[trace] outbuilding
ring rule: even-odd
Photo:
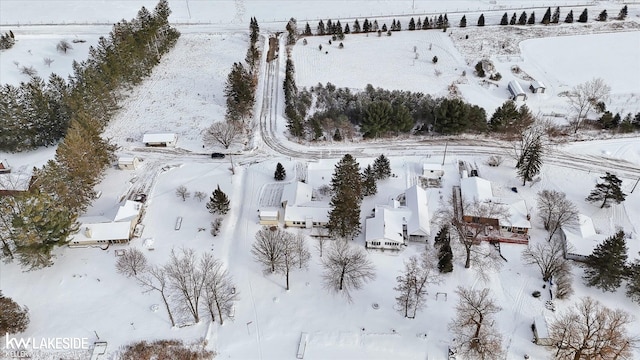
[[[174,133],[154,133],[150,134],[145,134],[143,137],[143,142],[145,146],[152,147],[175,147],[177,140],[177,135]]]
[[[510,99],[515,101],[522,100],[520,101],[524,101],[528,98],[526,94],[519,83],[517,81],[513,80],[508,83],[508,90],[510,94]]]
[[[139,166],[139,164],[140,160],[136,157],[120,157],[118,160],[118,168],[122,170],[136,170]]]
[[[530,85],[529,88],[532,92],[533,93],[545,93],[546,88],[544,84],[543,83],[539,81],[533,80]]]
[[[549,330],[547,322],[545,316],[541,315],[534,318],[532,326],[534,337],[534,342],[538,345],[545,346],[549,346],[553,345],[553,341],[549,334]]]
[[[260,225],[265,225],[270,226],[279,224],[279,211],[275,209],[261,209],[259,212],[259,221]]]

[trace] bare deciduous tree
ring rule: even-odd
[[[147,260],[143,253],[139,249],[135,248],[131,248],[124,250],[124,252],[118,259],[116,263],[116,268],[117,272],[124,275],[128,277],[134,277],[138,276],[146,270],[147,264]]]
[[[169,285],[165,268],[156,266],[149,266],[141,276],[137,276],[136,279],[138,281],[139,285],[143,287],[144,292],[157,291],[161,296],[173,328],[175,325],[175,321],[168,301],[169,293]]]
[[[539,118],[524,130],[518,132],[518,135],[512,143],[512,151],[511,156],[517,161],[516,168],[522,162],[529,151],[535,147],[539,147],[540,149],[541,155],[545,155],[551,146],[548,135],[548,133],[551,123]]]
[[[55,61],[54,60],[50,58],[44,58],[43,60],[44,64],[48,66],[49,68],[51,64],[51,63]]]
[[[555,354],[556,359],[570,360],[577,359],[598,359],[607,360],[631,358],[631,350],[636,341],[630,337],[625,327],[632,322],[631,315],[619,309],[613,310],[605,307],[589,296],[580,300],[575,306],[558,317],[555,321],[550,324],[550,337],[557,346]]]
[[[598,102],[604,102],[608,101],[611,89],[604,81],[602,78],[594,78],[594,79],[578,85],[573,88],[568,92],[567,96],[570,107],[576,116],[571,121],[571,126],[575,134],[579,130],[587,116],[595,107]]]
[[[67,41],[65,40],[61,40],[56,46],[56,48],[58,51],[66,54],[68,50],[69,50],[73,49],[72,45]]]
[[[500,333],[494,326],[494,315],[500,311],[501,309],[490,296],[490,292],[488,288],[481,290],[475,290],[458,287],[456,293],[460,297],[456,308],[457,312],[456,317],[449,325],[449,329],[456,335],[457,343],[457,352],[466,359],[495,359],[503,357],[502,340]]]
[[[441,278],[437,269],[437,260],[432,252],[423,251],[419,256],[412,256],[405,263],[405,268],[403,274],[397,277],[397,285],[394,289],[399,293],[396,300],[400,312],[404,317],[411,318],[415,318],[417,311],[421,309],[425,306],[428,284],[436,284],[440,282]]]
[[[188,249],[182,248],[179,254],[173,249],[170,256],[169,263],[164,267],[172,289],[175,291],[182,303],[183,307],[193,318],[196,323],[200,322],[199,305],[203,293],[204,281],[206,272],[210,270],[212,260],[209,256],[204,256],[199,263],[197,257],[193,249]]]
[[[253,243],[251,251],[256,261],[264,266],[264,271],[267,273],[275,273],[280,268],[281,268],[284,261],[284,238],[292,235],[277,227],[264,227],[256,233],[256,241]]]
[[[233,284],[231,277],[220,261],[212,258],[211,265],[205,274],[204,283],[204,292],[203,301],[213,321],[217,318],[222,326],[226,317],[232,316],[233,303],[238,300],[238,295]]]
[[[295,234],[294,243],[294,250],[296,253],[296,258],[299,269],[308,268],[308,264],[311,258],[311,254],[307,247],[305,234],[301,233]]]
[[[328,240],[327,238],[323,236],[319,236],[316,240],[317,240],[315,247],[318,251],[319,253],[319,255],[322,259],[324,247]]]
[[[537,265],[545,282],[552,278],[567,270],[569,266],[568,261],[564,257],[564,251],[562,242],[558,239],[555,239],[547,243],[538,243],[534,245],[530,245],[523,251],[521,256],[524,263],[531,265]]]
[[[566,268],[559,272],[556,276],[555,282],[556,288],[556,297],[559,299],[566,299],[570,297],[574,293],[573,284],[573,276],[570,269],[570,265],[567,261]]]
[[[196,191],[194,194],[194,198],[201,202],[207,197],[206,193],[200,191]]]
[[[367,282],[375,279],[375,269],[372,263],[368,260],[366,252],[363,249],[354,247],[344,240],[335,240],[322,262],[324,268],[323,277],[324,286],[330,291],[343,294],[351,303],[351,291],[360,289]]]
[[[548,231],[548,241],[550,241],[560,228],[573,227],[578,224],[578,211],[574,204],[569,200],[566,197],[565,193],[552,190],[544,190],[538,193],[538,199],[537,203],[538,213],[543,223],[544,228]]]
[[[184,185],[180,185],[176,190],[176,195],[184,201],[186,201],[186,199],[190,197],[190,193],[188,190]]]
[[[205,137],[205,141],[210,142],[216,142],[223,146],[226,149],[228,149],[242,132],[241,126],[233,122],[227,121],[217,122],[213,124],[206,130]]]

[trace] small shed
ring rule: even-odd
[[[543,315],[534,318],[532,326],[533,331],[534,335],[534,341],[537,345],[546,346],[552,346],[554,341],[550,338],[548,326],[546,319]]]
[[[508,90],[510,94],[510,99],[516,101],[520,100],[524,101],[528,98],[526,94],[519,83],[517,81],[513,80],[508,83]]]
[[[259,221],[260,225],[278,225],[279,221],[279,214],[278,210],[260,210],[259,213]]]
[[[530,85],[529,88],[532,92],[533,93],[545,93],[546,88],[544,84],[543,83],[539,81],[533,80]]]
[[[6,173],[10,173],[11,172],[11,168],[8,163],[6,159],[2,160],[0,160],[0,174]]]
[[[143,143],[147,146],[152,147],[150,146],[161,147],[175,147],[177,139],[177,135],[174,133],[154,133],[150,134],[145,134],[143,137]]]
[[[139,158],[135,157],[120,157],[118,160],[118,168],[122,170],[136,170],[139,166],[139,162],[140,162]]]

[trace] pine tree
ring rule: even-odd
[[[307,36],[313,36],[312,31],[308,22],[307,22],[305,26],[304,35]]]
[[[358,20],[357,18],[354,22],[353,28],[353,32],[355,33],[359,33],[361,32],[361,28]]]
[[[551,21],[551,10],[549,6],[545,13],[542,19],[541,24],[548,25]]]
[[[462,28],[463,28],[467,26],[466,15],[462,15],[464,16],[461,18],[459,26]]]
[[[477,25],[478,26],[483,26],[485,25],[485,21],[484,14],[481,14],[478,20]]]
[[[442,29],[444,26],[444,19],[442,15],[441,13],[436,20],[436,26],[434,26],[438,29]]]
[[[226,194],[221,190],[219,184],[213,192],[209,202],[206,204],[206,208],[208,209],[210,213],[215,214],[225,215],[229,211],[230,207],[230,202]]]
[[[323,21],[321,20],[320,20],[317,27],[317,35],[321,35],[319,36],[325,35],[325,26]]]
[[[381,29],[383,31],[381,32],[386,32],[388,31],[386,23],[384,23]]]
[[[606,10],[603,10],[599,15],[597,21],[598,21],[602,22],[607,21],[608,15]]]
[[[620,11],[618,15],[618,20],[625,20],[628,14],[628,8],[626,4]]]
[[[390,129],[390,125],[393,115],[393,109],[391,105],[388,101],[379,101],[375,102],[372,102],[366,109],[361,125],[361,129],[364,138],[377,138],[386,134]]]
[[[394,107],[393,114],[393,120],[390,125],[391,130],[397,133],[406,133],[412,130],[414,126],[414,120],[409,109],[405,105],[401,104]],[[433,63],[436,64],[438,60],[437,56],[434,56]]]
[[[518,23],[518,25],[526,25],[527,17],[527,13],[524,11],[523,11],[519,18]]]
[[[567,15],[565,19],[565,23],[573,23],[574,21],[573,15],[573,11],[571,9],[570,11]]]
[[[502,17],[500,24],[501,25],[508,25],[509,23],[509,19],[507,13],[505,12]]]
[[[604,291],[614,292],[621,284],[626,272],[627,249],[624,231],[620,230],[614,235],[608,238],[602,243],[596,246],[592,254],[588,256],[586,261],[585,276],[586,284],[590,287],[594,286]]]
[[[374,20],[372,25],[371,26],[371,31],[373,32],[377,32],[379,30],[379,26],[377,20]]]
[[[286,171],[283,165],[279,162],[278,161],[274,175],[274,179],[278,181],[281,181],[285,179],[286,177]]]
[[[551,23],[558,24],[560,19],[560,9],[561,8],[557,7],[551,19]]]
[[[344,34],[350,34],[351,32],[350,28],[348,23],[346,24],[345,25],[344,30]]]
[[[356,161],[350,154],[346,154],[336,165],[332,179],[331,184],[333,195],[330,203],[331,209],[329,213],[328,229],[330,234],[335,238],[352,239],[360,233],[360,208],[363,196],[360,176],[359,165]]]
[[[628,275],[626,289],[626,293],[627,297],[631,298],[636,303],[640,304],[640,260],[636,259],[629,267],[628,271]]]
[[[532,144],[530,145],[522,156],[522,161],[519,162],[517,170],[518,170],[518,175],[523,181],[523,187],[527,181],[532,181],[535,176],[539,173],[542,163],[542,145],[538,139]]]
[[[414,18],[412,17],[409,22],[408,29],[408,30],[412,31],[415,30],[416,27]]]
[[[376,174],[370,164],[364,170],[362,176],[362,190],[364,196],[369,196],[377,194]]]
[[[393,18],[390,30],[392,31],[396,31],[396,20],[394,19]]]
[[[450,26],[447,13],[445,13],[443,19],[443,26],[444,28],[448,28]]]
[[[416,29],[420,30],[421,28],[422,30],[422,22],[420,17],[418,17],[418,19],[416,23]]]
[[[517,16],[515,12],[514,12],[510,20],[510,25],[514,25],[516,24],[516,20]]]
[[[343,138],[339,129],[337,127],[336,129],[333,136],[333,141],[334,141],[338,142],[343,140]]]
[[[384,156],[382,153],[379,157],[374,160],[373,166],[373,170],[376,176],[376,180],[383,180],[391,176],[391,172],[390,163],[389,159]]]
[[[535,23],[535,12],[532,12],[528,19],[527,24],[532,25],[536,24]]]
[[[438,250],[438,268],[441,273],[448,273],[453,271],[453,263],[452,265],[453,255],[452,250],[450,245],[450,241],[449,232],[448,226],[443,226],[440,230],[436,236],[434,245]]]
[[[331,19],[328,19],[325,26],[325,33],[329,35],[329,34],[333,34],[335,33],[334,28],[334,24],[333,24]]]
[[[579,17],[578,22],[582,23],[586,23],[588,20],[588,13],[587,8],[585,8]]]
[[[365,18],[364,23],[363,21],[362,31],[365,32],[365,33],[370,32],[370,24],[368,20],[368,19]]]
[[[619,179],[616,175],[606,172],[605,176],[601,177],[604,182],[597,184],[590,194],[586,199],[587,201],[592,202],[602,201],[600,208],[606,208],[610,207],[609,200],[611,200],[618,204],[619,204],[625,200],[626,196],[621,189],[622,180]]]

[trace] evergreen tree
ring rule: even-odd
[[[255,85],[252,77],[240,61],[233,64],[232,69],[227,79],[224,91],[227,106],[226,115],[227,121],[236,122],[241,122],[250,117],[253,109]]]
[[[600,208],[606,208],[610,207],[609,200],[611,200],[618,204],[625,200],[626,196],[621,189],[622,180],[619,179],[616,175],[606,172],[605,176],[601,177],[604,182],[597,184],[590,194],[586,199],[587,201],[592,202],[602,201]]]
[[[441,100],[440,104],[435,107],[435,122],[433,128],[434,131],[441,134],[456,134],[466,131],[470,123],[469,118],[469,105],[458,99],[448,99],[446,98]]]
[[[286,177],[286,171],[283,165],[279,162],[278,161],[274,175],[274,179],[278,181],[281,181],[285,179]]]
[[[565,19],[565,23],[573,23],[574,21],[573,15],[573,11],[571,9],[570,11],[567,15]]]
[[[482,61],[478,61],[478,62],[475,66],[475,72],[478,77],[482,77],[481,78],[486,76],[483,65],[483,63]]]
[[[588,13],[587,8],[585,8],[579,17],[578,22],[582,23],[586,23],[588,20]]]
[[[536,24],[535,23],[535,12],[532,12],[529,17],[528,22],[527,20],[527,24],[532,25]]]
[[[400,104],[395,106],[393,110],[393,121],[391,121],[390,128],[393,131],[397,133],[406,133],[412,130],[414,124],[414,120],[408,108],[404,104]],[[434,63],[437,62],[437,57],[434,57],[435,59]]]
[[[510,25],[514,25],[516,24],[516,20],[517,16],[515,12],[514,12],[510,20]]]
[[[393,18],[390,30],[392,31],[396,31],[397,27],[395,18],[394,20]]]
[[[372,25],[371,26],[371,31],[373,32],[377,32],[379,30],[379,26],[377,20],[374,20]]]
[[[317,35],[321,35],[319,36],[325,35],[326,31],[325,30],[325,26],[323,21],[321,20],[320,20],[317,27]]]
[[[345,25],[344,30],[344,34],[350,34],[351,31],[348,23],[346,24]]]
[[[560,19],[560,9],[561,8],[557,7],[551,19],[551,23],[556,24],[558,24]]]
[[[608,15],[606,10],[603,10],[599,15],[597,21],[601,21],[602,22],[607,21]]]
[[[636,303],[640,304],[640,260],[636,259],[629,267],[628,271],[629,275],[627,279],[626,292],[627,297],[631,298]]]
[[[549,6],[545,13],[542,19],[541,24],[548,25],[551,21],[551,10]]]
[[[390,177],[391,175],[390,160],[382,154],[374,160],[373,167],[373,171],[375,174],[376,180],[383,180]]]
[[[529,146],[521,157],[522,161],[518,162],[518,175],[523,181],[523,187],[527,181],[532,181],[535,176],[539,173],[542,163],[542,145],[539,140],[535,140],[534,143]]]
[[[395,31],[401,31],[402,29],[401,23],[398,19],[398,21],[396,21],[396,27]]]
[[[466,15],[462,15],[464,16],[461,18],[459,26],[462,28],[463,28],[467,26]]]
[[[215,190],[214,190],[210,199],[206,206],[210,213],[215,214],[225,215],[229,211],[230,207],[230,202],[226,194],[221,190],[219,184]]]
[[[362,191],[364,196],[369,196],[377,194],[376,174],[370,164],[364,170],[362,174]]]
[[[370,32],[370,24],[368,20],[368,19],[365,18],[364,23],[363,21],[362,31],[365,32],[365,33]]]
[[[624,231],[620,230],[614,235],[608,238],[602,243],[596,246],[592,254],[588,256],[586,262],[585,275],[586,285],[590,287],[594,286],[604,291],[614,292],[620,286],[626,271],[627,249]]]
[[[478,20],[477,25],[478,26],[483,26],[485,25],[485,21],[484,14],[481,14]]]
[[[381,32],[386,32],[388,31],[386,23],[384,23],[381,29],[383,31]]]
[[[435,27],[438,29],[442,29],[444,26],[444,19],[442,14],[440,14],[437,19],[436,22]]]
[[[524,11],[523,11],[519,18],[518,23],[518,25],[526,25],[527,17],[527,13]]]
[[[422,25],[422,30],[426,30],[431,28],[430,21],[428,17],[425,17],[425,18]]]
[[[338,142],[343,140],[343,138],[339,129],[337,127],[336,129],[333,136],[333,141],[334,141]]]
[[[390,125],[393,115],[393,109],[391,105],[388,101],[377,101],[370,104],[365,111],[361,126],[361,130],[364,138],[376,138],[385,135],[390,129]]]
[[[443,18],[444,22],[443,20],[443,26],[444,28],[448,28],[450,26],[448,18],[447,13],[445,13]]]
[[[24,332],[27,328],[30,321],[27,307],[18,305],[13,299],[4,296],[0,290],[0,334],[14,334]],[[8,355],[10,357],[14,356]]]
[[[421,28],[422,30],[422,22],[420,17],[418,17],[418,19],[416,23],[416,29],[420,30]]]
[[[408,29],[409,30],[414,31],[416,27],[414,18],[412,17],[409,22]]]
[[[313,36],[312,31],[308,22],[307,22],[305,26],[304,35],[307,36]]]
[[[628,14],[628,8],[626,4],[620,11],[618,15],[618,20],[625,20]]]
[[[325,26],[325,33],[329,35],[331,34],[335,34],[335,29],[334,24],[333,24],[331,19],[328,19]]]
[[[452,265],[453,255],[452,250],[450,245],[450,241],[449,232],[448,226],[443,226],[440,230],[436,236],[435,241],[435,246],[438,250],[438,268],[441,273],[448,273],[453,271],[453,263]]]
[[[501,25],[508,25],[509,23],[509,19],[507,13],[505,12],[502,17],[500,24]]]
[[[355,33],[359,33],[361,32],[361,28],[358,20],[357,18],[354,22],[353,28],[353,32]]]
[[[333,195],[330,203],[331,209],[329,213],[328,229],[330,234],[335,238],[352,239],[360,233],[360,208],[362,200],[362,188],[360,176],[359,165],[356,161],[350,154],[346,154],[336,165],[331,182],[331,186]]]

